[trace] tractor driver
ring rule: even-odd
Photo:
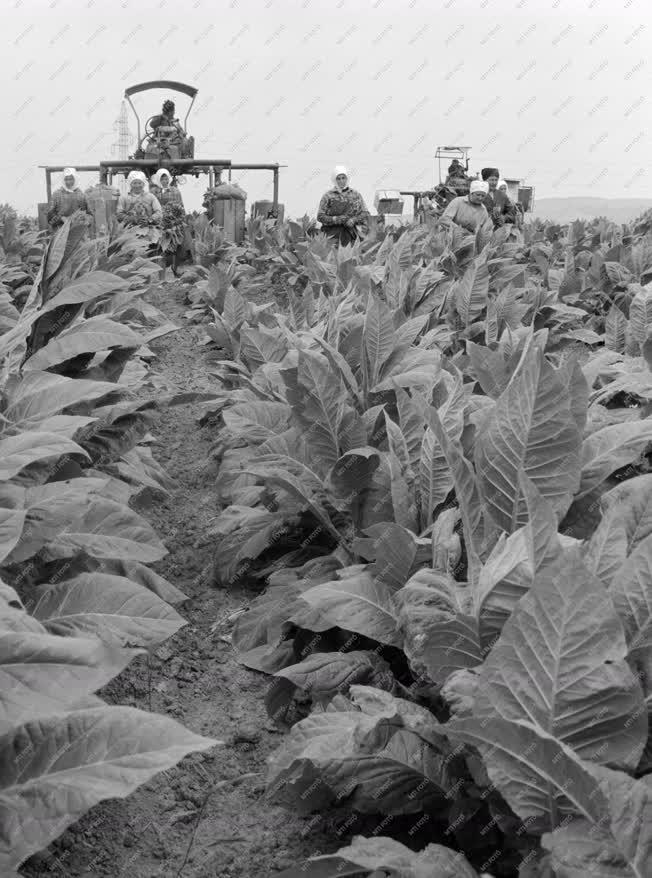
[[[163,104],[161,114],[154,116],[150,121],[150,125],[155,132],[159,128],[167,127],[175,129],[179,136],[183,137],[184,133],[179,123],[178,118],[175,118],[175,106],[174,102],[170,100],[166,100]]]

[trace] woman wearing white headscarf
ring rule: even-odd
[[[147,227],[155,233],[160,228],[162,217],[162,208],[156,197],[151,192],[145,191],[146,179],[144,172],[134,170],[128,175],[127,180],[129,191],[127,195],[121,195],[118,202],[116,214],[118,220],[126,226],[134,226]],[[152,234],[151,241],[158,240],[159,234]]]
[[[152,176],[150,183],[150,191],[158,200],[162,206],[162,234],[160,242],[160,248],[166,259],[166,264],[171,266],[173,272],[176,276],[178,265],[192,256],[192,240],[188,226],[182,196],[177,186],[171,186],[171,174],[165,169],[161,169]]]
[[[88,214],[89,210],[86,197],[77,182],[77,174],[76,169],[69,167],[64,169],[61,188],[54,192],[47,213],[47,219],[52,230],[63,224],[65,218],[80,210]]]
[[[458,196],[449,203],[442,215],[442,219],[449,219],[469,233],[476,235],[476,248],[477,252],[481,251],[491,238],[493,231],[493,222],[485,206],[484,201],[489,191],[489,186],[485,181],[473,180],[470,185],[469,195],[465,196]]]
[[[349,175],[347,169],[339,164],[334,170],[332,176],[333,188],[324,194],[320,202],[316,219],[321,223],[322,231],[342,245],[353,243],[359,237],[363,237],[367,230],[367,225],[369,214],[361,194],[349,186]]]

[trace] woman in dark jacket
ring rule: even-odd
[[[343,245],[350,244],[366,233],[369,215],[361,194],[349,186],[349,178],[347,169],[342,166],[336,166],[332,176],[334,187],[324,194],[320,202],[317,215],[317,219],[321,224],[323,232]]]
[[[515,209],[514,205],[505,192],[499,190],[498,185],[500,176],[498,168],[483,168],[481,172],[482,179],[488,184],[489,190],[484,200],[484,204],[494,224],[494,228],[498,228],[506,223],[515,223]]]

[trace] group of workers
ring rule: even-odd
[[[131,171],[127,178],[128,193],[121,194],[117,202],[116,217],[124,226],[148,228],[150,244],[157,245],[166,213],[173,214],[168,205],[176,205],[179,209],[174,212],[176,222],[181,215],[185,218],[185,211],[181,194],[177,186],[172,185],[172,176],[166,169],[160,169],[152,177],[148,186],[146,174],[137,170]],[[48,222],[52,231],[61,225],[65,219],[77,211],[91,214],[87,197],[79,185],[75,168],[70,167],[64,169],[61,187],[53,193],[47,215]],[[185,228],[184,241],[171,256],[170,262],[175,275],[178,262],[185,258],[191,248],[189,241],[190,233],[186,223]]]
[[[446,187],[458,193],[443,209],[433,200],[424,196],[423,205],[427,214],[449,220],[470,233],[476,235],[478,252],[488,243],[494,230],[508,223],[520,225],[522,221],[522,206],[510,199],[507,193],[507,183],[500,179],[499,169],[490,167],[481,170],[481,180],[469,178],[459,160],[453,160],[448,172]],[[323,232],[341,245],[349,244],[364,236],[368,228],[369,214],[362,196],[358,191],[350,187],[348,170],[343,166],[336,166],[332,175],[333,187],[322,196],[316,216]]]
[[[449,167],[446,182],[442,188],[446,190],[446,206],[424,196],[422,203],[426,214],[449,220],[477,237],[477,250],[482,249],[495,229],[507,223],[521,225],[523,208],[508,197],[506,181],[501,180],[498,168],[482,168],[482,180],[470,178],[460,161],[455,158]],[[161,169],[154,174],[149,184],[143,171],[134,170],[127,176],[128,192],[119,197],[116,214],[117,219],[126,226],[148,227],[152,245],[156,244],[163,226],[178,224],[176,240],[181,236],[185,242],[177,248],[172,260],[172,268],[176,274],[176,265],[188,253],[190,235],[185,218],[182,196],[167,170]],[[340,245],[346,245],[364,237],[368,231],[370,217],[362,195],[349,185],[349,173],[346,167],[337,165],[332,174],[333,187],[324,194],[319,203],[317,218],[323,232]],[[49,225],[53,229],[62,224],[64,219],[77,211],[90,212],[87,197],[78,185],[76,169],[66,168],[63,175],[63,185],[52,196],[47,215]],[[175,104],[169,100],[163,104],[161,113],[150,120],[151,128],[156,132],[164,131],[180,137],[186,135],[175,116]],[[180,228],[180,223],[185,224],[185,231]]]

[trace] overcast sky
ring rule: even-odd
[[[339,162],[350,167],[351,181],[371,207],[376,188],[425,188],[437,181],[434,154],[437,144],[471,145],[471,170],[497,165],[503,176],[517,177],[536,187],[537,197],[591,194],[606,197],[652,197],[650,100],[652,60],[652,4],[647,0],[273,0],[117,0],[1,0],[5,123],[2,141],[0,198],[31,214],[46,195],[41,164],[92,164],[110,157],[124,88],[157,77],[184,81],[200,89],[188,126],[196,141],[196,158],[229,158],[235,162],[282,162],[281,199],[290,215],[315,214],[320,195],[329,187],[332,166]],[[271,176],[260,171],[234,175],[252,199],[271,197]],[[157,111],[166,93],[155,92],[134,98],[146,118]],[[187,209],[199,207],[206,179],[183,188]],[[185,110],[186,97],[178,96],[177,111]]]

